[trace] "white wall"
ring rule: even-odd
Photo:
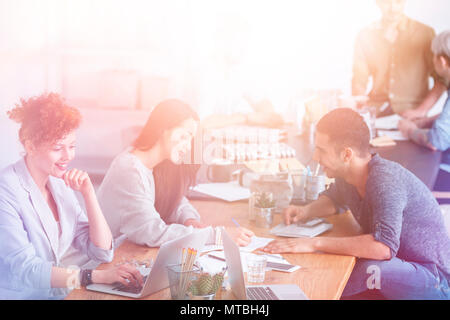
[[[22,97],[29,97],[47,91],[61,92],[74,106],[84,108],[86,123],[95,125],[81,127],[83,140],[78,143],[81,154],[89,154],[94,150],[109,154],[118,148],[115,141],[121,137],[117,127],[143,123],[145,117],[121,112],[103,111],[110,116],[98,117],[98,111],[88,111],[94,107],[133,108],[138,104],[148,110],[158,101],[166,97],[180,97],[195,106],[201,101],[203,87],[212,87],[222,94],[228,90],[222,83],[231,83],[241,90],[269,96],[275,101],[279,110],[286,110],[289,99],[302,89],[339,89],[349,93],[354,39],[359,29],[380,17],[374,0],[291,0],[228,0],[128,0],[0,0],[0,168],[18,158],[21,149],[17,141],[17,126],[7,119],[5,113]],[[438,32],[450,28],[450,0],[408,0],[406,10],[408,15],[433,27]],[[102,143],[93,144],[91,137],[101,136],[109,130],[113,133]]]

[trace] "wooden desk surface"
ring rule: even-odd
[[[339,299],[355,264],[355,257],[316,253],[312,254],[282,254],[291,264],[299,264],[302,268],[292,273],[286,273],[274,271],[267,271],[265,284],[297,284],[310,299],[326,300]],[[257,228],[250,224],[247,217],[248,204],[244,202],[232,203],[213,201],[191,201],[197,209],[205,223],[213,225],[233,226],[231,218],[235,218],[242,226],[252,229],[258,236],[275,238],[265,229]],[[99,269],[104,269],[124,260],[142,260],[156,257],[158,249],[138,245],[126,240],[116,251],[113,263],[100,265]],[[326,236],[347,236],[359,234],[361,229],[349,211],[343,214],[331,216],[328,221],[333,224],[333,229],[322,235]],[[73,291],[65,298],[69,300],[79,300],[128,299],[130,298],[91,291],[82,288]],[[165,300],[170,299],[170,289],[165,289],[142,299],[155,300]],[[230,290],[223,290],[217,294],[217,299],[231,300],[235,299]],[[277,214],[274,218],[274,225],[281,222],[281,215]]]

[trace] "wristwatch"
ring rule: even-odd
[[[92,280],[92,271],[94,270],[88,269],[83,269],[85,270],[81,270],[80,274],[81,278],[80,282],[81,286],[85,286],[89,285],[93,283]]]

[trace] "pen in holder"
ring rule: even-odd
[[[321,175],[317,176],[307,176],[306,185],[306,190],[305,194],[306,196],[306,200],[310,201],[313,200],[317,200],[320,193],[325,190],[325,176]]]

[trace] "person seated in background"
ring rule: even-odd
[[[362,235],[346,237],[325,237],[279,240],[272,241],[262,250],[271,253],[295,253],[322,252],[334,254],[354,256],[358,258],[342,296],[353,296],[373,289],[387,299],[450,299],[450,238],[444,224],[443,216],[437,203],[427,186],[412,173],[397,163],[383,159],[378,154],[370,154],[369,130],[362,117],[355,111],[345,108],[339,108],[330,112],[319,121],[316,128],[314,158],[321,166],[328,177],[337,179],[330,187],[320,195],[319,199],[305,206],[290,206],[283,212],[285,224],[289,224],[317,217],[330,216],[342,210],[350,210],[362,229]],[[374,287],[368,278],[373,276],[374,269],[378,270]]]
[[[82,117],[77,109],[67,106],[57,94],[51,93],[24,100],[8,113],[9,117],[20,124],[19,137],[25,151],[25,156],[17,162],[0,171],[0,299],[53,299],[64,298],[71,288],[92,283],[142,283],[142,277],[138,270],[130,265],[124,265],[104,270],[82,270],[60,264],[71,244],[91,258],[99,262],[110,262],[113,257],[113,245],[111,232],[98,204],[92,183],[88,175],[80,170],[67,168],[70,162],[75,156],[76,131]],[[80,205],[73,191],[81,192],[86,206],[86,214]]]
[[[170,99],[162,102],[153,109],[144,127],[132,145],[114,159],[104,178],[98,190],[98,198],[115,239],[126,237],[135,243],[152,247],[157,247],[166,242],[190,233],[195,232],[196,228],[206,228],[206,224],[201,221],[199,213],[184,197],[190,186],[195,184],[198,165],[182,163],[185,156],[190,153],[192,140],[196,133],[199,121],[197,114],[184,102],[174,99]],[[228,230],[237,243],[244,246],[250,243],[253,232],[244,228]],[[210,227],[211,231],[208,244],[216,244],[221,231],[219,227],[214,228]]]
[[[402,119],[399,123],[399,129],[405,137],[418,144],[429,148],[432,150],[438,150],[443,151],[441,162],[441,169],[438,174],[437,180],[433,189],[435,191],[441,191],[450,192],[450,89],[448,89],[448,97],[441,113],[433,117],[425,117],[414,120],[414,121]],[[437,36],[433,41],[432,46],[432,50],[434,54],[434,63],[436,72],[450,83],[450,31],[444,31]],[[450,203],[448,199],[438,199],[440,203],[448,202]]]
[[[369,104],[378,107],[378,115],[383,116],[394,112],[408,118],[414,118],[424,116],[437,101],[445,90],[444,81],[434,72],[430,45],[435,35],[434,29],[412,19],[403,14],[406,0],[375,0],[381,11],[382,16],[381,20],[374,23],[361,31],[357,38],[354,51],[352,90],[354,96],[366,96],[369,79],[372,78],[372,87],[368,95],[370,99]],[[429,91],[429,80],[431,76],[434,80],[434,87]],[[391,108],[384,109],[387,104]]]

